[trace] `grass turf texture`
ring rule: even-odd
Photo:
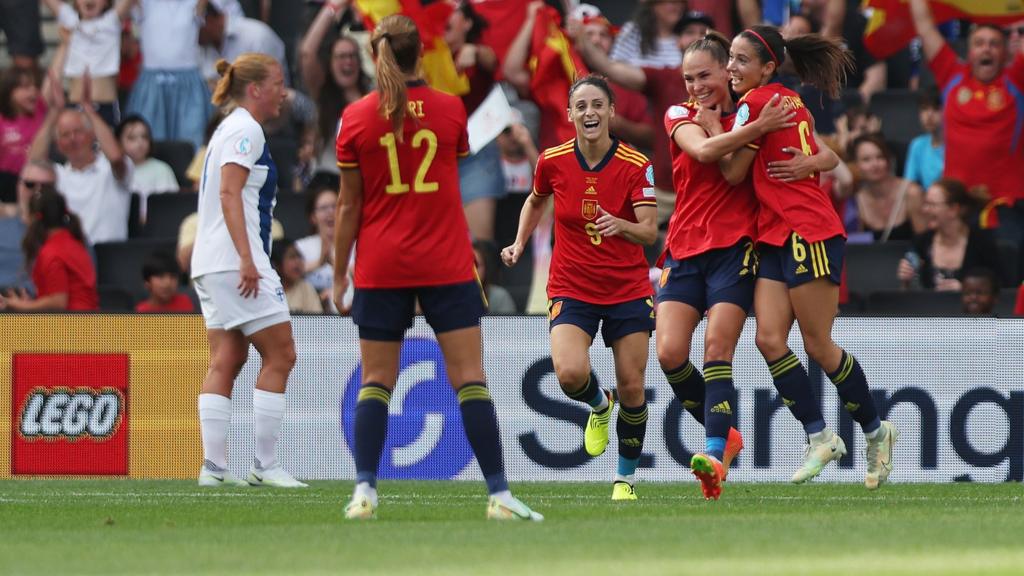
[[[1024,570],[1024,494],[1019,484],[982,485],[976,484],[890,485],[873,494],[856,485],[727,484],[721,501],[705,503],[695,482],[637,485],[639,502],[611,503],[609,483],[521,483],[514,486],[517,495],[548,518],[541,524],[484,521],[486,500],[481,482],[383,482],[377,521],[344,522],[341,512],[352,487],[351,482],[315,482],[305,491],[258,488],[201,489],[190,481],[77,480],[0,480],[0,574],[440,574],[763,574],[850,574],[1021,574]]]

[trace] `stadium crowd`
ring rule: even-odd
[[[546,313],[545,287],[552,240],[550,213],[542,219],[519,266],[507,269],[497,265],[498,248],[514,240],[518,216],[530,190],[539,151],[573,137],[563,91],[551,95],[536,38],[566,39],[564,59],[610,78],[617,103],[611,134],[653,158],[660,238],[647,252],[652,278],[674,205],[669,138],[661,122],[667,109],[689,99],[681,72],[682,50],[714,28],[729,37],[761,21],[781,26],[785,36],[813,32],[843,40],[856,59],[841,98],[832,100],[811,85],[801,85],[795,69],[781,69],[781,81],[800,94],[814,118],[815,132],[843,161],[819,177],[844,225],[851,244],[841,301],[846,311],[890,314],[911,311],[947,315],[1024,314],[1024,298],[1014,307],[1024,249],[1024,94],[1024,59],[1020,23],[1002,27],[953,21],[937,26],[922,2],[912,3],[911,20],[919,38],[889,58],[875,58],[864,44],[867,19],[858,0],[648,0],[578,4],[556,0],[462,0],[446,10],[441,39],[447,45],[468,115],[478,109],[494,86],[499,86],[514,109],[516,121],[459,165],[463,206],[494,313]],[[366,46],[366,25],[353,0],[306,0],[298,33],[274,25],[274,0],[3,0],[0,17],[9,58],[0,79],[0,306],[8,310],[96,310],[158,312],[198,310],[186,275],[195,234],[196,191],[207,143],[221,118],[210,102],[215,62],[247,52],[265,53],[282,64],[288,86],[284,114],[264,128],[279,171],[273,263],[283,281],[291,310],[304,313],[349,313],[331,300],[338,173],[335,143],[342,111],[374,87]],[[58,39],[46,60],[44,36]],[[627,3],[633,16],[620,23]]]

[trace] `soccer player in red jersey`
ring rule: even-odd
[[[796,112],[795,127],[769,133],[735,152],[724,171],[731,184],[741,182],[753,164],[753,186],[760,204],[758,228],[760,258],[754,305],[757,319],[756,343],[768,364],[780,396],[807,432],[810,443],[802,465],[793,476],[793,482],[802,483],[818,475],[827,463],[840,458],[846,453],[844,441],[827,428],[803,366],[786,344],[793,321],[797,319],[807,354],[826,371],[846,409],[861,426],[867,440],[867,464],[866,487],[874,489],[887,479],[892,466],[892,448],[898,433],[890,423],[880,421],[862,369],[854,357],[835,344],[830,335],[836,311],[845,244],[845,230],[815,174],[790,181],[770,177],[771,164],[785,158],[784,148],[799,148],[807,157],[816,154],[819,147],[813,135],[813,120],[797,94],[775,82],[775,73],[788,54],[801,78],[836,98],[846,69],[851,65],[851,56],[837,42],[812,34],[783,39],[776,27],[755,26],[740,33],[732,42],[728,67],[733,89],[742,96],[733,123],[733,131],[758,118],[771,98],[779,97]]]
[[[348,284],[348,266],[351,250],[356,245],[352,316],[359,329],[362,367],[362,383],[355,412],[354,456],[358,482],[344,515],[350,519],[374,518],[377,503],[376,476],[386,433],[389,401],[398,377],[401,346],[405,331],[412,326],[418,300],[444,354],[447,374],[457,394],[466,434],[490,491],[487,518],[542,520],[542,516],[511,495],[506,478],[496,413],[485,383],[481,354],[480,318],[487,306],[475,273],[474,258],[460,198],[457,158],[469,154],[465,109],[460,99],[429,88],[418,74],[423,46],[416,24],[407,16],[395,15],[379,21],[370,40],[379,88],[344,109],[336,148],[341,178],[335,237],[334,300],[340,307]]]
[[[588,351],[600,325],[604,344],[613,350],[620,407],[617,422],[619,460],[612,493],[612,500],[635,500],[634,475],[642,450],[648,412],[644,392],[644,373],[647,362],[650,333],[654,328],[654,308],[647,263],[641,245],[651,245],[657,238],[657,212],[651,163],[643,155],[610,136],[609,124],[614,114],[615,97],[604,77],[591,75],[577,80],[570,89],[568,115],[576,130],[577,138],[545,150],[537,162],[533,191],[522,210],[515,242],[501,251],[504,263],[510,267],[518,261],[551,196],[555,202],[555,243],[547,289],[553,365],[560,385],[569,398],[589,404],[592,410],[585,429],[584,442],[587,453],[594,457],[603,453],[608,443],[608,429],[614,403],[611,393],[601,388],[591,375]]]
[[[677,201],[670,221],[657,300],[657,347],[659,362],[680,403],[706,428],[706,452],[693,455],[691,466],[707,499],[718,499],[729,464],[743,446],[741,435],[733,426],[736,397],[732,373],[732,358],[749,310],[753,302],[757,263],[755,245],[758,204],[749,178],[734,187],[726,181],[716,162],[729,150],[727,144],[744,145],[769,132],[794,125],[788,121],[796,113],[777,104],[766,106],[759,118],[739,130],[713,139],[695,119],[705,108],[717,111],[726,127],[731,127],[736,107],[729,90],[728,59],[729,39],[713,31],[691,44],[684,53],[682,73],[691,100],[669,107],[664,116],[664,128],[671,141],[672,170]],[[709,320],[705,334],[703,374],[688,360],[693,332],[706,313]],[[836,157],[828,151],[815,157],[826,170]]]

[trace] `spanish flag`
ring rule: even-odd
[[[586,75],[588,71],[582,60],[560,27],[561,20],[557,11],[548,5],[538,12],[534,26],[528,65],[531,72],[530,90],[532,99],[542,111],[542,118],[551,120],[556,126],[544,126],[542,132],[552,134],[558,137],[542,143],[542,147],[549,147],[566,141],[575,137],[575,127],[567,120],[568,90],[577,78]]]
[[[443,38],[446,23],[454,8],[449,2],[435,2],[423,8],[419,0],[356,0],[356,5],[363,17],[368,30],[373,30],[377,22],[387,16],[398,13],[406,15],[413,19],[419,29],[424,48],[422,64],[424,76],[430,86],[436,89],[459,97],[470,91],[469,78],[464,74],[457,71],[450,51]]]
[[[917,35],[911,15],[909,6],[906,0],[863,0],[861,6],[868,20],[864,35],[864,46],[878,59],[888,58],[905,47]],[[930,5],[935,23],[939,24],[954,19],[963,19],[979,23],[990,23],[998,25],[1006,25],[1024,18],[1024,0],[930,0]]]

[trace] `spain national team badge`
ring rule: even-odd
[[[1006,104],[1005,99],[1002,92],[994,88],[989,91],[987,99],[987,106],[990,111],[998,111],[1004,108]]]
[[[957,100],[959,104],[963,105],[969,102],[971,98],[972,94],[971,90],[968,87],[964,86],[957,91]]]
[[[598,211],[598,201],[594,199],[584,199],[582,202],[582,214],[585,220],[593,220],[596,218]]]
[[[670,276],[671,269],[666,267],[662,271],[659,283],[659,287],[665,287],[669,279],[669,274]]]
[[[557,301],[549,304],[549,321],[553,321],[560,314],[563,301]]]

